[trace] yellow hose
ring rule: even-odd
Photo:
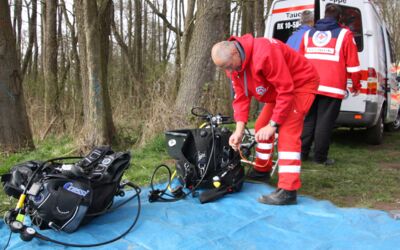
[[[171,184],[176,175],[177,171],[175,170],[171,176],[170,182]],[[170,185],[169,183],[168,187],[167,187],[170,192],[172,192],[172,190],[170,186]]]
[[[203,128],[209,124],[206,122],[205,122],[199,126],[199,128]]]

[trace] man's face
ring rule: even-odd
[[[222,69],[225,70],[230,71],[228,72],[239,71],[241,68],[242,63],[241,60],[240,55],[236,48],[231,50],[231,60],[223,62],[218,60],[214,60],[215,64]]]

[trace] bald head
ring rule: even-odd
[[[233,41],[223,41],[215,44],[212,48],[211,55],[212,59],[216,66],[220,67],[227,70],[239,70],[241,65],[241,61],[239,53]]]

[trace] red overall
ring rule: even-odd
[[[301,145],[300,137],[302,132],[304,118],[314,99],[317,90],[319,78],[315,69],[305,58],[278,40],[262,38],[253,38],[250,34],[242,37],[232,37],[228,40],[234,40],[239,43],[244,53],[245,59],[242,63],[241,71],[235,71],[227,74],[231,77],[235,95],[233,103],[235,121],[247,122],[250,104],[252,96],[265,105],[256,122],[256,132],[267,125],[270,119],[279,124],[278,154],[279,176],[278,188],[282,188],[286,190],[298,190],[301,185],[300,177],[301,163],[300,155]],[[266,172],[271,170],[272,164],[271,152],[272,152],[274,137],[266,141],[259,141],[256,150],[256,163],[261,167],[254,167],[259,171]]]
[[[285,121],[279,126],[278,147],[278,155],[279,177],[278,188],[282,188],[286,190],[296,190],[300,188],[301,184],[300,178],[301,162],[300,156],[301,148],[301,137],[303,126],[304,118],[312,104],[315,95],[307,93],[295,94],[293,105]],[[260,166],[266,166],[263,168],[259,167],[255,167],[256,170],[263,172],[270,171],[272,167],[272,150],[274,141],[274,137],[266,141],[259,141],[256,148],[256,164]],[[255,127],[256,132],[263,127],[267,125],[271,117],[275,104],[273,103],[266,103],[256,122]]]

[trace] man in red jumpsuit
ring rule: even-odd
[[[325,18],[318,21],[313,29],[306,32],[301,43],[299,52],[309,59],[319,73],[320,78],[320,82],[315,100],[305,120],[302,138],[302,156],[303,160],[308,158],[313,140],[314,142],[314,161],[319,164],[330,165],[334,164],[334,160],[328,158],[328,154],[331,134],[337,117],[339,113],[342,100],[347,93],[347,76],[352,79],[352,89],[353,95],[357,95],[361,86],[360,81],[360,66],[358,57],[357,48],[352,32],[338,23],[340,18],[341,10],[339,6],[334,4],[328,4],[325,10]]]
[[[301,185],[300,177],[301,161],[300,157],[301,147],[300,137],[302,132],[304,118],[314,99],[319,79],[316,70],[304,57],[278,40],[263,38],[255,38],[248,34],[241,37],[232,36],[228,41],[219,42],[212,47],[212,59],[216,65],[226,70],[227,75],[231,78],[235,94],[233,105],[236,129],[228,141],[234,150],[238,150],[244,133],[245,125],[248,120],[249,109],[252,97],[265,104],[255,124],[257,146],[256,151],[256,165],[249,175],[253,179],[263,180],[268,183],[272,166],[273,145],[275,133],[279,127],[278,150],[279,180],[277,189],[272,194],[260,196],[259,202],[274,205],[288,205],[297,203],[297,191]]]

